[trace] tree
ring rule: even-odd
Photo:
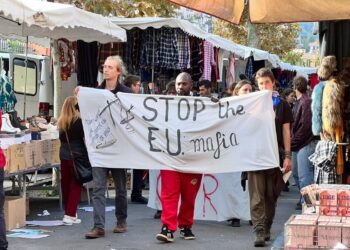
[[[174,16],[175,11],[178,7],[174,5],[169,3],[165,0],[150,0],[146,1],[138,0],[78,0],[69,0],[69,2],[77,7],[81,8],[85,10],[106,16],[110,15],[117,16],[132,17],[155,16],[163,16],[165,17]]]
[[[268,51],[268,52],[276,54],[282,58],[287,53],[293,50],[296,46],[296,41],[301,27],[297,23],[287,24],[251,24],[248,15],[248,10],[244,10],[241,23],[237,25],[218,19],[214,19],[214,33],[218,35],[226,38],[236,43],[253,47]]]
[[[294,65],[302,65],[303,63],[303,62],[302,58],[303,54],[302,52],[294,51],[290,51],[286,53],[285,53],[281,59],[283,60],[281,61],[287,62]]]

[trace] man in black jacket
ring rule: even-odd
[[[93,167],[93,178],[95,186],[94,185],[92,196],[93,203],[94,225],[90,232],[84,235],[88,239],[100,238],[105,236],[105,215],[106,199],[105,195],[107,186],[107,177],[110,171],[111,172],[115,185],[115,206],[116,210],[115,213],[117,220],[116,226],[113,231],[115,233],[124,233],[126,230],[127,206],[127,173],[126,169],[122,169],[98,167]],[[131,89],[120,83],[120,76],[126,72],[122,59],[118,56],[110,56],[105,61],[103,68],[104,81],[96,88],[101,89],[105,89],[110,91],[115,94],[121,92],[131,93]],[[79,90],[79,86],[74,91],[76,95]]]

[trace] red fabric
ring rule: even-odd
[[[192,228],[194,213],[195,201],[197,193],[199,189],[202,177],[202,174],[196,174],[182,173],[174,171],[165,170],[161,170],[161,187],[162,217],[161,215],[162,224],[168,226],[168,229],[172,231],[176,231],[177,227],[182,228],[185,226]],[[181,195],[181,202],[179,212],[178,211],[178,207],[180,195]]]
[[[0,168],[2,168],[3,169],[6,164],[6,159],[2,149],[0,147]],[[0,110],[0,129],[1,131],[2,123],[2,110]]]
[[[65,215],[75,217],[76,215],[77,208],[80,201],[81,192],[83,187],[76,182],[73,170],[73,161],[71,160],[61,160],[61,184],[63,200],[65,204]]]
[[[318,75],[316,74],[311,74],[309,76],[311,90],[312,89],[319,83]]]

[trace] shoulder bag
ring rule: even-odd
[[[92,180],[93,179],[92,172],[92,167],[88,157],[87,153],[83,152],[74,152],[72,151],[67,132],[65,132],[66,137],[70,152],[73,162],[73,166],[76,182],[81,185]]]

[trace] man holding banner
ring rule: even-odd
[[[234,98],[227,98],[215,103],[205,98],[188,96],[192,85],[191,77],[186,73],[182,73],[177,77],[176,84],[177,96],[137,95],[120,91],[116,94],[102,89],[80,88],[78,100],[82,118],[87,148],[92,167],[106,171],[124,169],[126,165],[132,166],[136,169],[162,169],[162,186],[161,197],[164,214],[162,218],[163,227],[157,238],[166,242],[172,242],[175,230],[179,227],[181,236],[186,239],[194,239],[192,229],[195,199],[202,180],[202,174],[229,173],[234,172],[270,170],[274,173],[279,164],[278,147],[275,124],[275,117],[271,91],[262,91]],[[198,218],[232,218],[230,207],[222,213],[215,208],[222,207],[219,203],[228,201],[219,198],[215,201],[207,196],[202,204],[203,208],[209,206],[207,210],[200,214]],[[102,237],[104,233],[104,220],[95,220],[95,231],[99,230],[97,237]],[[105,182],[94,176],[94,181],[100,183],[100,189],[105,191]],[[123,220],[117,215],[117,224]],[[181,205],[179,210],[178,203],[181,194]],[[264,199],[265,192],[257,198]],[[220,183],[214,182],[212,187],[216,190],[215,185]],[[105,198],[102,191],[99,197]],[[289,152],[285,152],[286,158]],[[204,189],[203,193],[208,194]]]
[[[94,212],[94,227],[84,236],[88,239],[100,238],[105,236],[105,232],[104,228],[105,224],[105,213],[106,199],[105,195],[106,191],[108,173],[111,172],[115,186],[115,202],[117,222],[113,232],[116,233],[124,233],[126,230],[127,206],[127,174],[126,169],[100,167],[92,164],[93,166],[93,177],[94,185],[92,197]],[[109,56],[106,60],[103,66],[103,70],[104,80],[98,88],[108,90],[115,94],[121,92],[131,93],[130,89],[120,83],[120,76],[126,72],[123,62],[119,56]],[[75,92],[79,92],[79,87]],[[114,165],[111,161],[110,164]]]
[[[194,213],[195,201],[201,182],[202,174],[185,173],[168,170],[161,170],[161,195],[162,211],[161,220],[163,225],[160,233],[156,235],[156,238],[161,241],[168,242],[173,242],[174,238],[173,234],[176,230],[178,225],[181,237],[187,240],[191,240],[195,239],[195,235],[192,232],[191,228],[193,223]],[[177,95],[182,96],[189,96],[192,86],[192,81],[191,77],[188,73],[182,72],[177,76],[175,84]],[[181,202],[179,212],[178,211],[179,197],[181,196]]]
[[[261,247],[265,246],[265,241],[270,241],[270,231],[273,221],[276,207],[277,199],[284,185],[282,174],[280,167],[276,166],[275,168],[265,170],[253,171],[248,172],[248,181],[250,201],[251,218],[254,228],[255,236],[254,247]],[[284,172],[289,172],[291,169],[291,154],[290,131],[290,124],[293,118],[291,110],[287,102],[279,98],[278,92],[274,91],[275,79],[273,74],[270,69],[262,68],[256,73],[256,78],[257,84],[260,90],[266,90],[273,91],[272,98],[275,115],[275,124],[278,146],[280,154],[280,164]]]

